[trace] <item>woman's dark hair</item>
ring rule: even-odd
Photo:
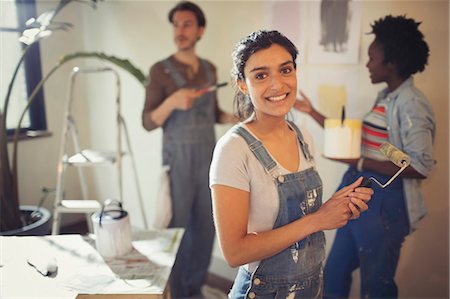
[[[170,10],[168,15],[168,19],[172,24],[173,22],[173,18],[175,13],[179,11],[191,11],[196,17],[198,26],[201,27],[206,27],[206,19],[204,14],[200,7],[193,3],[189,1],[181,1],[174,7]]]
[[[252,55],[260,50],[269,48],[272,44],[277,44],[283,47],[291,54],[295,70],[296,68],[296,60],[298,53],[296,46],[286,37],[278,31],[270,31],[260,30],[254,32],[243,38],[237,43],[232,53],[232,57],[233,65],[231,73],[235,83],[238,80],[245,80],[244,68],[248,60]],[[236,86],[235,105],[239,119],[244,120],[248,118],[254,112],[254,108],[248,96],[245,96]]]
[[[384,62],[395,65],[397,72],[402,78],[407,78],[415,73],[423,71],[428,62],[429,52],[429,48],[424,39],[424,35],[420,32],[418,28],[421,23],[405,16],[395,16],[389,15],[376,21],[371,25],[372,29],[371,33],[375,34],[375,41],[381,48],[384,54]]]

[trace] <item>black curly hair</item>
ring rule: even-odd
[[[429,53],[429,49],[428,45],[424,39],[424,35],[420,32],[418,28],[421,22],[417,22],[413,19],[405,16],[395,16],[389,15],[375,21],[371,26],[372,32],[375,36],[375,41],[381,48],[384,53],[384,62],[395,64],[398,75],[403,78],[407,78],[415,73],[423,71],[428,62]]]

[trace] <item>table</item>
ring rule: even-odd
[[[151,299],[155,298],[162,299],[171,298],[168,289],[168,281],[184,229],[167,229],[144,231],[133,233],[133,250],[125,255],[111,259],[103,259],[95,248],[95,243],[91,236],[71,235],[15,237],[0,237],[0,298],[4,299],[15,298],[34,298],[107,299]],[[34,268],[27,263],[27,259],[35,259],[48,260],[54,258],[58,267],[58,271],[54,277],[43,276]]]

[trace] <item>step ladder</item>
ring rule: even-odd
[[[121,89],[119,76],[117,72],[109,67],[89,68],[84,68],[74,67],[70,75],[68,93],[63,124],[59,158],[57,172],[57,183],[53,213],[52,234],[55,235],[59,234],[61,219],[61,215],[67,213],[82,213],[86,215],[89,231],[93,231],[92,223],[90,218],[92,213],[99,211],[103,203],[89,198],[88,186],[84,171],[84,167],[93,167],[109,164],[115,166],[117,181],[119,201],[123,203],[122,168],[122,157],[126,154],[122,149],[122,133],[124,133],[127,153],[131,159],[134,176],[140,207],[145,228],[148,227],[144,211],[144,207],[138,181],[136,166],[131,147],[128,131],[120,110],[120,95]],[[116,86],[115,113],[116,130],[115,133],[116,150],[107,152],[90,149],[82,149],[79,141],[76,123],[72,113],[72,105],[74,101],[74,88],[76,79],[79,75],[84,74],[104,73],[109,72],[114,75]],[[77,168],[81,189],[82,199],[65,199],[65,178],[66,172],[69,167],[73,167]],[[69,134],[71,135],[73,146],[73,154],[69,156]]]

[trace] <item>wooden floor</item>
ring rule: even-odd
[[[219,276],[213,273],[208,273],[207,277],[206,282],[207,287],[205,291],[209,294],[213,294],[215,298],[221,298],[220,293],[221,291],[224,295],[228,293],[232,285],[232,281]],[[88,230],[87,225],[85,221],[83,221],[70,225],[61,227],[60,234],[87,234]],[[213,299],[211,295],[207,299]]]

